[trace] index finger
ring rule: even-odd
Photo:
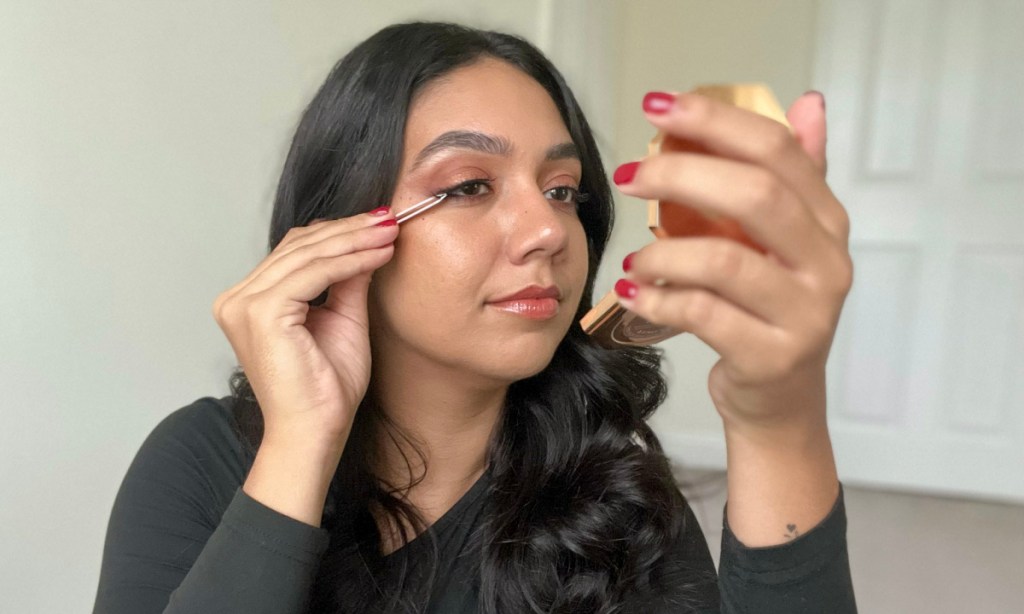
[[[335,234],[343,234],[364,228],[380,224],[382,219],[390,219],[390,209],[386,207],[380,207],[372,211],[342,218],[315,220],[306,226],[296,226],[291,228],[288,233],[277,245],[244,279],[234,286],[233,291],[239,291],[261,275],[277,261],[303,246],[318,242],[325,237]]]
[[[770,171],[803,200],[830,234],[843,239],[845,212],[823,179],[823,171],[803,147],[787,126],[773,119],[703,95],[686,93],[676,95],[653,93],[647,97],[661,96],[661,105],[650,105],[645,98],[646,116],[652,124],[669,134],[698,144],[710,153],[731,159],[755,164]]]

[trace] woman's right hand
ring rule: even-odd
[[[279,244],[245,279],[218,296],[213,305],[213,316],[227,337],[251,385],[264,417],[264,440],[281,439],[343,449],[357,409],[369,385],[371,363],[367,309],[367,293],[372,273],[391,259],[398,230],[390,212],[382,208],[369,213],[291,228]],[[327,302],[315,308],[307,305],[329,288]]]

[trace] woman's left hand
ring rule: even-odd
[[[853,267],[848,248],[849,217],[825,181],[826,128],[823,96],[813,91],[801,96],[786,113],[794,133],[777,121],[706,97],[690,94],[648,94],[644,104],[648,120],[658,129],[704,147],[710,154],[662,153],[619,167],[614,178],[621,191],[629,196],[686,203],[695,209],[732,218],[769,253],[763,255],[733,240],[718,238],[670,238],[657,240],[631,255],[624,264],[629,276],[616,286],[623,306],[651,321],[695,334],[721,355],[709,374],[709,393],[726,426],[767,427],[824,422],[825,413],[825,367],[843,304],[852,284]]]

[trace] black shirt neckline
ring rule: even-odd
[[[480,498],[490,482],[491,467],[489,465],[479,478],[473,484],[448,510],[423,532],[415,537],[406,544],[392,552],[383,556],[383,560],[388,561],[405,554],[413,547],[417,547],[428,539],[426,531],[432,532],[436,536],[447,530],[451,524],[461,517],[467,509]]]

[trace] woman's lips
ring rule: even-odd
[[[527,318],[540,320],[552,318],[557,314],[559,306],[559,301],[554,298],[522,298],[517,299],[488,303],[490,305],[500,310]]]

